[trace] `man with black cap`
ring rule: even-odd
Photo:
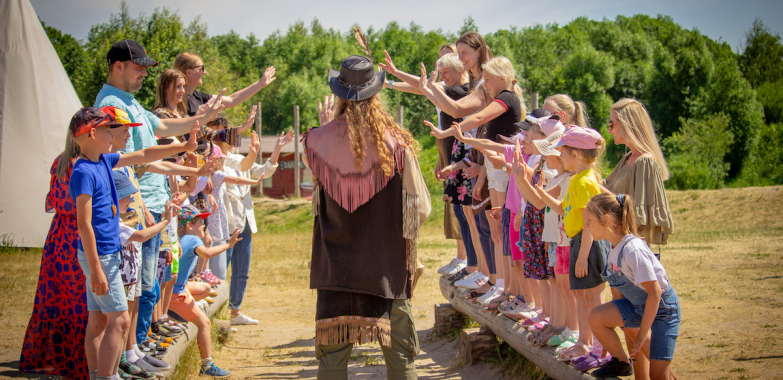
[[[158,62],[149,57],[143,47],[136,41],[125,39],[114,44],[109,50],[106,57],[109,73],[108,80],[96,97],[95,107],[99,108],[109,106],[120,108],[128,114],[130,121],[141,125],[131,129],[131,137],[124,152],[131,152],[157,145],[156,136],[162,137],[179,136],[190,132],[194,122],[203,125],[215,118],[222,107],[222,92],[207,114],[201,117],[178,119],[160,119],[142,107],[132,94],[142,88],[143,79],[147,76],[147,68],[157,66]],[[138,323],[135,330],[138,342],[145,342],[151,322],[153,308],[160,298],[160,286],[156,279],[158,252],[161,241],[160,233],[142,245],[142,295],[139,300],[139,312]],[[140,192],[147,211],[145,223],[150,226],[160,221],[166,204],[170,197],[164,175],[147,173],[139,181]],[[166,364],[158,362],[161,366]]]

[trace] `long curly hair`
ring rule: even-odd
[[[369,144],[374,144],[377,149],[382,169],[385,175],[391,175],[394,169],[394,159],[393,154],[385,143],[385,134],[387,130],[402,143],[412,148],[415,154],[418,147],[418,143],[407,129],[397,124],[393,118],[386,110],[381,101],[379,93],[368,99],[356,102],[336,98],[335,117],[345,116],[347,124],[347,130],[350,141],[350,146],[356,161],[356,169],[360,169],[366,156],[366,151]]]

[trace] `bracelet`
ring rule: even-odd
[[[394,80],[389,80],[389,89],[393,89]]]

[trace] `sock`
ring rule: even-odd
[[[126,353],[124,353],[126,360],[129,362],[134,363],[139,360],[139,357],[138,357],[133,349],[131,349],[124,352]]]
[[[466,262],[466,260],[462,260],[457,258],[458,259],[455,259],[457,263],[461,264],[465,264]]]
[[[121,379],[118,374],[114,374],[112,377],[113,380],[121,380]]]
[[[138,346],[138,344],[134,344],[133,346],[133,350],[136,355],[138,359],[143,359],[145,355],[146,354],[142,353]]]
[[[97,376],[96,374],[96,380],[114,380],[113,377],[114,376]]]
[[[97,370],[94,370],[89,372],[89,376],[90,380],[96,380],[97,376]]]
[[[497,279],[496,281],[496,285],[494,285],[498,288],[503,288],[504,290],[504,279]]]
[[[212,358],[210,357],[202,359],[201,360],[202,364],[202,368],[206,370],[208,368],[213,364]]]

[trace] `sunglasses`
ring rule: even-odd
[[[205,72],[206,68],[207,67],[203,64],[201,65],[192,67],[192,69],[197,69],[203,72]]]

